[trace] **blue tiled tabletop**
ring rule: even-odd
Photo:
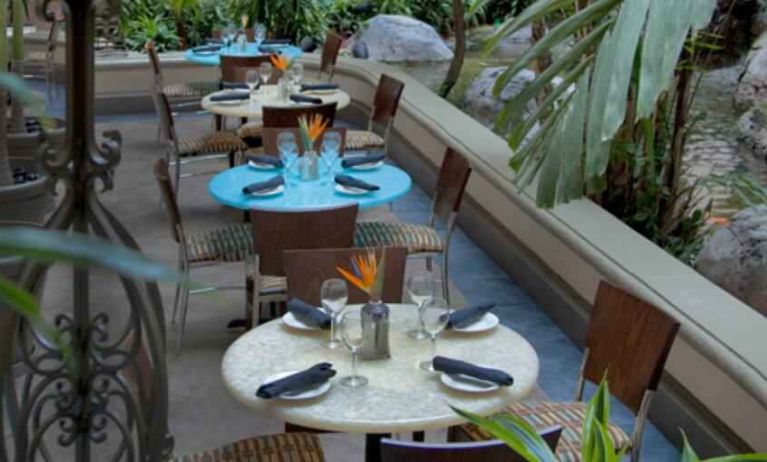
[[[254,56],[262,54],[258,49],[258,45],[253,42],[247,42],[245,51],[240,51],[239,46],[235,44],[234,46],[225,48],[221,51],[210,53],[195,53],[193,49],[188,49],[185,53],[185,59],[204,65],[215,66],[220,65],[220,55],[223,54],[237,56]],[[284,46],[275,46],[275,50],[280,54],[284,55],[290,59],[294,59],[300,56],[302,52],[300,48],[290,45]]]
[[[261,197],[244,194],[241,189],[248,184],[267,180],[282,172],[278,169],[270,170],[260,170],[244,165],[226,170],[214,176],[209,182],[208,189],[212,198],[218,202],[231,207],[241,209],[255,209],[275,211],[302,211],[334,207],[356,203],[363,209],[387,204],[396,200],[408,193],[412,184],[411,179],[407,173],[395,166],[385,164],[375,170],[357,171],[348,170],[343,173],[367,182],[380,186],[380,190],[366,193],[362,195],[346,195],[335,190],[332,178],[308,182],[302,181],[288,187],[284,193],[269,197]]]

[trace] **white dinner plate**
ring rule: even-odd
[[[276,170],[280,168],[274,165],[266,163],[260,163],[249,160],[247,165],[251,168],[258,170]]]
[[[320,89],[318,90],[307,90],[301,93],[311,95],[331,95],[339,91],[338,89]]]
[[[329,381],[327,381],[316,387],[296,393],[284,393],[277,398],[284,400],[305,400],[315,398],[324,394],[330,389],[331,385]],[[271,375],[264,380],[263,383],[269,383],[283,378],[301,371],[295,370],[290,371],[285,371]]]
[[[339,184],[335,184],[335,190],[341,194],[357,196],[368,194],[374,191],[369,191],[362,189],[354,188]]]
[[[307,325],[300,320],[294,316],[292,312],[288,312],[282,316],[281,321],[286,325],[292,328],[299,329],[297,330],[317,331],[321,330],[319,327]]]
[[[452,329],[453,331],[467,333],[475,333],[487,331],[492,329],[496,327],[499,323],[499,318],[495,314],[491,313],[486,313],[484,316],[474,323],[468,326],[460,328],[454,327]]]
[[[280,194],[285,191],[284,185],[279,185],[278,187],[271,189],[267,190],[263,190],[258,192],[247,194],[248,196],[262,198],[275,196]]]
[[[384,161],[380,159],[380,161],[372,163],[369,163],[353,166],[348,168],[352,170],[364,171],[373,170],[379,168],[384,165]]]
[[[450,388],[461,391],[472,393],[483,393],[497,390],[500,386],[496,383],[482,380],[459,374],[450,375],[445,373],[440,373],[440,379],[442,383]],[[479,365],[482,367],[493,367],[491,366]]]

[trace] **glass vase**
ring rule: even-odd
[[[361,310],[361,314],[363,334],[363,343],[358,354],[362,360],[369,360],[386,359],[390,358],[389,328],[390,320],[390,308],[379,299],[375,299],[368,302]]]

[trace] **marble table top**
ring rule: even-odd
[[[358,372],[369,379],[369,384],[363,388],[352,389],[339,384],[337,379],[350,374],[351,356],[348,350],[327,350],[323,345],[330,333],[296,331],[275,320],[253,329],[242,336],[227,349],[222,362],[222,375],[226,388],[241,403],[259,412],[263,412],[290,423],[318,429],[354,433],[391,433],[438,429],[462,423],[462,419],[450,409],[449,404],[482,415],[490,415],[528,396],[534,390],[539,370],[538,357],[531,345],[515,331],[500,325],[491,331],[477,334],[464,334],[446,331],[438,339],[437,354],[502,369],[514,376],[514,384],[489,393],[477,394],[455,391],[441,384],[438,374],[417,369],[417,363],[427,358],[430,351],[429,342],[411,339],[405,333],[416,326],[416,307],[412,305],[389,305],[391,309],[390,341],[392,356],[389,360],[359,361]],[[338,373],[331,381],[331,389],[323,396],[305,401],[264,400],[256,397],[255,392],[266,377],[281,371],[305,369],[321,361],[330,361]]]
[[[201,104],[202,108],[210,112],[227,117],[244,117],[250,119],[250,122],[262,120],[263,106],[279,107],[295,106],[299,104],[291,101],[280,101],[277,96],[277,85],[264,85],[260,91],[256,94],[255,102],[246,99],[239,102],[218,102],[210,100],[210,96],[218,94],[223,92],[212,93],[203,98]],[[308,91],[301,94],[319,98],[325,103],[337,102],[337,111],[349,105],[351,101],[350,95],[342,90],[337,90],[331,93],[316,93]]]

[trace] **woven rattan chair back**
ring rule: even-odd
[[[171,235],[176,242],[180,243],[181,237],[180,232],[183,228],[181,216],[176,199],[175,192],[169,174],[168,165],[165,159],[160,158],[156,161],[154,167],[154,175],[159,187],[164,207],[167,213],[171,230]]]
[[[330,81],[333,77],[338,56],[343,41],[342,37],[332,32],[327,32],[322,51],[319,71],[321,76],[326,76],[326,80]]]
[[[328,126],[333,126],[336,112],[337,102],[311,106],[277,107],[264,106],[263,111],[263,126],[266,128],[291,128],[298,127],[298,119],[302,116],[306,116],[321,115],[323,119],[328,121]]]
[[[244,56],[220,55],[221,71],[221,78],[223,82],[244,82],[244,74],[238,74],[238,68],[246,68],[257,69],[263,63],[267,63],[271,64],[270,55]],[[278,69],[273,69],[272,74],[268,83],[270,84],[275,83],[279,78],[281,73]]]
[[[452,148],[447,148],[439,173],[433,201],[432,216],[432,225],[436,218],[450,224],[460,208],[468,180],[472,170],[468,161],[460,154]]]

